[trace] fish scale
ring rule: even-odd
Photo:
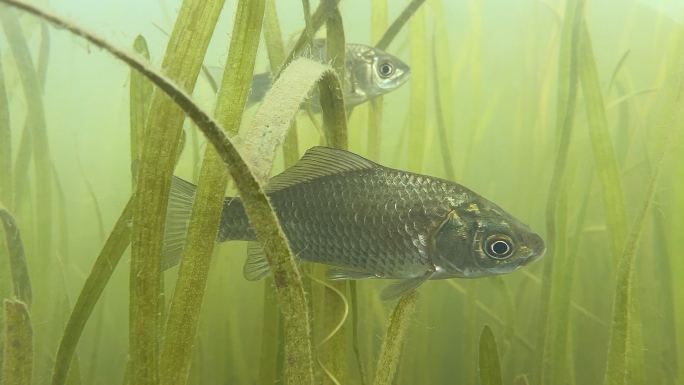
[[[429,197],[437,191],[450,192],[439,178],[418,178],[414,175],[392,169],[381,168],[369,170],[361,170],[319,178],[268,194],[286,236],[294,253],[302,260],[375,273],[380,277],[394,277],[399,269],[407,268],[419,272],[428,267],[428,247],[419,237],[426,238],[442,221],[449,209],[446,198],[439,201]],[[257,241],[240,198],[228,198],[223,209],[219,241],[238,240]]]
[[[509,273],[542,256],[545,251],[544,241],[526,225],[491,202],[459,184],[439,178],[386,168],[347,151],[315,146],[308,151],[296,165],[271,179],[266,192],[297,260],[334,266],[327,273],[331,279],[356,279],[387,278],[399,280],[382,291],[381,299],[394,299],[418,287],[429,279],[472,278]],[[175,177],[172,183],[166,228],[170,230],[165,236],[162,251],[162,268],[166,269],[178,263],[180,259],[195,186]],[[227,198],[224,202],[217,238],[219,242],[234,240],[258,241],[240,198]],[[248,256],[243,271],[248,280],[257,280],[269,274],[271,269],[257,242],[248,246]]]

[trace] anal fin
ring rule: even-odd
[[[259,243],[258,242],[250,241],[247,248],[247,258],[243,270],[244,277],[249,281],[256,281],[270,275],[270,269],[264,253]]]
[[[379,278],[377,275],[370,273],[356,271],[337,268],[332,268],[326,271],[326,277],[331,280],[349,280],[370,279],[374,279]]]
[[[385,288],[382,292],[380,296],[381,300],[385,301],[389,301],[397,299],[410,292],[416,289],[431,278],[435,274],[431,272],[425,275],[417,277],[399,280],[391,284]]]

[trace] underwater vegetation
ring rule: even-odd
[[[66,2],[52,5],[0,0],[0,296],[4,299],[0,320],[0,384],[220,383],[239,384],[680,384],[684,362],[684,262],[677,251],[684,231],[684,78],[684,8],[676,1],[533,0],[487,2],[478,0],[348,1],[201,0],[131,3]],[[510,274],[472,279],[455,278],[428,282],[392,301],[382,301],[382,292],[393,280],[328,280],[345,273],[298,260],[321,260],[286,239],[287,228],[273,210],[280,201],[267,198],[269,178],[295,165],[307,150],[361,155],[353,160],[441,178],[463,185],[492,201],[544,238],[545,256]],[[345,106],[344,97],[361,84],[347,72],[347,49],[357,43],[383,50],[411,69],[409,83],[362,103]],[[238,196],[260,245],[263,281],[249,282],[242,277],[248,242],[215,243],[226,196]],[[247,106],[253,77],[268,67],[270,89],[257,106]],[[191,202],[170,199],[175,175],[196,185]],[[324,44],[328,63],[307,58]],[[209,77],[207,68],[218,65],[224,68],[221,79]],[[364,233],[364,242],[386,243],[386,237]],[[168,242],[168,234],[183,234],[183,247]],[[170,248],[179,266],[162,258]],[[335,150],[308,150],[321,144]],[[388,72],[379,60],[373,69]]]

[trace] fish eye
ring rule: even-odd
[[[488,238],[485,244],[485,250],[488,256],[495,259],[506,259],[512,254],[513,250],[513,246],[511,241],[508,237],[501,235],[493,235]]]
[[[382,63],[381,63],[379,67],[378,68],[379,75],[384,78],[390,77],[394,72],[395,67],[394,66],[391,62],[387,61]]]

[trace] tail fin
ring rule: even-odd
[[[167,211],[161,256],[161,270],[164,271],[180,263],[193,203],[196,187],[195,185],[180,178],[174,176],[172,180]]]
[[[271,80],[270,73],[266,72],[267,73],[262,73],[253,75],[248,97],[248,99],[246,102],[246,108],[256,103],[261,102],[264,98],[271,85]]]

